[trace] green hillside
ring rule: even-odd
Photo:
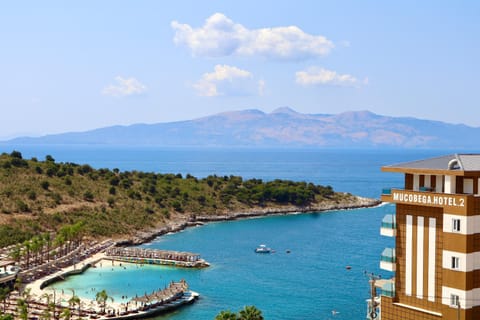
[[[83,222],[85,235],[90,236],[118,237],[133,235],[141,230],[149,230],[163,226],[169,221],[184,220],[195,220],[195,216],[224,215],[269,207],[279,208],[296,206],[300,207],[320,204],[326,202],[340,203],[354,199],[351,195],[333,192],[332,188],[315,185],[310,183],[279,180],[268,182],[256,179],[245,180],[237,176],[210,176],[201,180],[188,174],[184,177],[179,174],[161,174],[133,171],[122,172],[117,169],[94,169],[90,166],[71,163],[57,163],[52,156],[47,156],[43,162],[33,158],[29,160],[23,159],[20,152],[14,151],[9,154],[0,154],[0,247],[29,239],[36,234],[56,231],[63,226]]]

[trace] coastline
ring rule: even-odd
[[[188,289],[188,285],[183,279],[178,282],[171,282],[169,288],[155,293],[158,295],[162,292],[163,296],[155,296],[144,301],[143,297],[132,299],[127,302],[117,302],[112,299],[106,304],[103,307],[92,299],[75,296],[80,300],[78,311],[70,305],[69,301],[75,294],[75,289],[71,289],[71,294],[67,291],[48,288],[49,285],[62,280],[72,275],[77,275],[81,274],[91,267],[95,267],[103,262],[111,262],[112,266],[116,264],[122,265],[122,263],[130,264],[131,263],[111,260],[104,252],[99,252],[79,262],[82,267],[68,266],[53,274],[36,280],[26,285],[25,290],[29,290],[30,301],[28,302],[41,306],[47,306],[42,302],[46,297],[46,295],[53,294],[54,301],[58,301],[54,309],[60,314],[61,310],[66,308],[70,308],[72,312],[71,317],[76,319],[78,316],[74,312],[82,313],[84,316],[89,315],[89,319],[136,319],[148,317],[180,307],[186,304],[193,303],[199,296],[199,294]],[[172,285],[177,285],[181,284],[181,290],[172,293]],[[80,304],[85,308],[80,312]]]
[[[284,206],[260,208],[255,208],[249,211],[226,212],[218,215],[192,215],[187,219],[184,217],[178,217],[169,221],[166,225],[156,229],[137,232],[135,236],[116,241],[117,245],[123,246],[136,245],[150,242],[156,238],[165,234],[179,232],[187,228],[202,225],[210,222],[229,221],[278,215],[289,215],[291,214],[325,212],[337,210],[350,210],[354,209],[375,207],[382,204],[381,200],[357,196],[352,196],[356,200],[342,203],[335,202],[323,203],[307,206]]]
[[[250,211],[226,212],[222,215],[179,217],[172,217],[171,221],[166,225],[154,230],[139,232],[133,237],[122,240],[109,238],[103,239],[104,243],[108,242],[113,246],[123,246],[136,245],[149,242],[158,237],[168,233],[178,232],[190,227],[201,225],[210,222],[229,221],[278,215],[288,215],[292,214],[326,212],[336,210],[349,210],[361,208],[366,208],[378,206],[382,204],[380,200],[355,196],[353,196],[347,200],[338,202],[332,201],[327,203],[323,202],[319,204],[305,207],[291,206],[282,206],[262,208],[254,208]],[[46,286],[58,279],[63,279],[67,276],[73,274],[81,273],[93,265],[107,258],[103,250],[81,261],[77,261],[77,267],[70,265],[63,268],[58,272],[38,279],[26,285],[30,290],[36,301],[41,301],[45,293]],[[71,296],[65,292],[58,296],[67,302]],[[116,309],[125,308],[121,304],[111,302],[112,309]],[[88,300],[82,299],[84,305],[92,302]]]

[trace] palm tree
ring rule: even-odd
[[[23,281],[21,277],[22,276],[17,275],[16,280],[15,278],[14,289],[15,290],[19,292],[21,291],[23,285]]]
[[[29,268],[30,260],[30,253],[31,245],[29,241],[26,241],[22,244],[24,245],[24,249],[26,252],[26,266],[27,270]]]
[[[41,297],[46,299],[46,304],[47,308],[43,311],[41,316],[41,320],[51,320],[52,318],[52,313],[54,306],[55,306],[53,302],[50,301],[51,295],[47,293],[44,293]]]
[[[44,248],[46,241],[43,235],[42,234],[38,236],[38,237],[39,246],[40,260],[41,265],[44,261]]]
[[[72,296],[68,301],[69,306],[73,309],[75,309],[75,305],[78,305],[79,307],[78,311],[78,315],[80,318],[80,303],[81,301],[79,297],[75,295],[75,291],[72,289],[71,288],[72,292]]]
[[[57,247],[59,247],[59,248],[58,252],[60,256],[64,255],[65,253],[63,248],[66,241],[66,240],[63,234],[57,234],[57,236],[55,238],[54,242]]]
[[[244,309],[239,312],[239,320],[262,320],[264,319],[262,315],[261,311],[254,306],[245,306]]]
[[[2,300],[3,304],[3,313],[5,313],[6,307],[6,301],[9,295],[10,291],[11,290],[7,287],[0,287],[0,299]]]
[[[75,247],[76,249],[80,244],[84,235],[84,222],[82,221],[80,221],[71,226],[70,231],[72,240],[74,241]]]
[[[24,320],[28,320],[28,307],[27,303],[25,299],[18,299],[17,302],[17,311],[20,318],[20,319]]]
[[[39,264],[38,263],[39,258],[38,260],[39,253],[41,249],[40,242],[38,236],[34,236],[36,237],[33,237],[30,243],[31,250],[35,257],[35,264]]]
[[[10,253],[10,257],[18,264],[22,255],[21,245],[18,243],[17,243],[13,250]]]
[[[104,313],[105,311],[106,306],[106,302],[109,297],[105,289],[102,290],[96,293],[96,299],[97,303],[102,307],[101,312]]]
[[[51,261],[50,260],[50,253],[52,241],[50,232],[46,232],[43,237],[47,246],[47,262]]]
[[[61,312],[60,317],[66,320],[70,320],[71,316],[71,310],[69,308],[65,308],[62,310],[62,314]]]
[[[228,310],[221,311],[215,318],[215,320],[237,320],[237,314],[236,314]]]

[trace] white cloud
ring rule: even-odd
[[[355,87],[364,84],[368,84],[368,79],[362,82],[353,76],[348,74],[338,74],[337,72],[329,70],[322,68],[315,67],[311,67],[306,70],[296,72],[296,83],[304,86],[313,85],[323,85],[346,86],[351,86]]]
[[[279,27],[256,29],[248,29],[242,25],[234,22],[230,19],[221,13],[216,13],[206,19],[205,25],[199,28],[194,28],[187,24],[182,24],[176,21],[171,22],[171,26],[175,31],[174,42],[178,45],[183,45],[189,48],[193,55],[200,56],[216,57],[234,55],[246,56],[257,55],[281,59],[303,59],[320,56],[327,55],[334,46],[332,42],[325,37],[320,35],[311,35],[306,33],[296,26]]]
[[[228,95],[252,95],[261,90],[265,83],[261,81],[256,83],[253,79],[253,74],[248,71],[240,69],[234,66],[224,65],[216,65],[213,72],[203,74],[202,78],[193,85],[197,92],[200,96],[208,96],[210,97]]]
[[[134,78],[124,78],[120,76],[115,77],[116,85],[109,85],[102,90],[102,94],[112,96],[118,97],[125,96],[139,95],[144,93],[147,91],[147,87],[136,79]]]

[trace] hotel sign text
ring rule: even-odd
[[[462,198],[450,195],[432,194],[413,193],[409,192],[396,191],[392,191],[393,202],[397,202],[411,204],[416,204],[434,206],[465,207],[465,198]]]

